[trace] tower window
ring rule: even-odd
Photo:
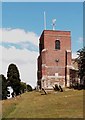
[[[60,42],[61,41],[57,40],[55,42],[55,49],[59,50],[60,48]]]

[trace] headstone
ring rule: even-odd
[[[46,96],[47,94],[47,93],[43,87],[42,90],[45,94]]]
[[[55,84],[55,88],[53,88],[57,91],[61,91],[60,90],[57,84]]]
[[[60,92],[63,92],[63,90],[61,86],[59,85]]]

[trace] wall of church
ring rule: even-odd
[[[70,31],[56,31],[51,30],[47,30],[43,31],[43,32],[40,38],[40,46],[43,48],[40,48],[40,53],[42,64],[41,62],[42,71],[41,69],[42,79],[43,77],[44,76],[56,76],[57,73],[58,78],[56,80],[56,77],[54,78],[50,77],[52,78],[47,77],[49,78],[45,78],[47,82],[45,82],[45,87],[47,83],[48,84],[54,83],[53,84],[57,81],[61,81],[58,83],[62,83],[62,86],[65,86],[65,82],[69,74],[69,68],[66,66],[71,66],[71,35]],[[60,41],[60,49],[55,49],[55,41],[58,40]],[[42,81],[42,87],[44,83]],[[59,76],[61,77],[63,78],[59,78]],[[50,83],[48,82],[49,80],[50,82]]]

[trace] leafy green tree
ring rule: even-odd
[[[85,47],[81,49],[78,51],[78,59],[77,57],[79,71],[78,73],[80,78],[81,83],[84,87],[85,89]]]
[[[19,95],[20,91],[20,80],[21,82],[20,78],[19,71],[16,65],[14,64],[10,64],[8,68],[7,76],[7,80],[10,87],[11,86],[13,88],[13,92],[14,91],[16,95]]]
[[[22,82],[20,84],[20,89],[21,93],[24,93],[26,91],[27,87],[26,83]]]
[[[28,84],[27,85],[27,91],[32,91],[33,90],[31,86]]]
[[[4,75],[2,73],[0,76],[0,83],[2,84],[2,99],[7,99],[8,93],[7,85],[7,81]],[[1,83],[1,82],[2,82],[3,83]]]

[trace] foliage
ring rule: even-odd
[[[20,84],[20,89],[21,93],[24,93],[25,92],[27,87],[26,83],[22,82]]]
[[[85,89],[85,47],[81,49],[78,51],[78,58],[77,59],[79,71],[78,74],[80,78],[81,83],[84,87]]]
[[[2,99],[7,99],[8,93],[9,93],[7,87],[7,81],[4,75],[2,73],[0,76],[0,82],[2,82]]]
[[[12,87],[14,92],[15,92],[16,95],[19,95],[20,91],[20,80],[21,82],[19,72],[17,66],[14,64],[10,64],[8,68],[7,76],[7,80],[9,84],[9,86],[11,86]]]
[[[33,90],[31,86],[28,84],[27,85],[27,91],[32,91]]]

